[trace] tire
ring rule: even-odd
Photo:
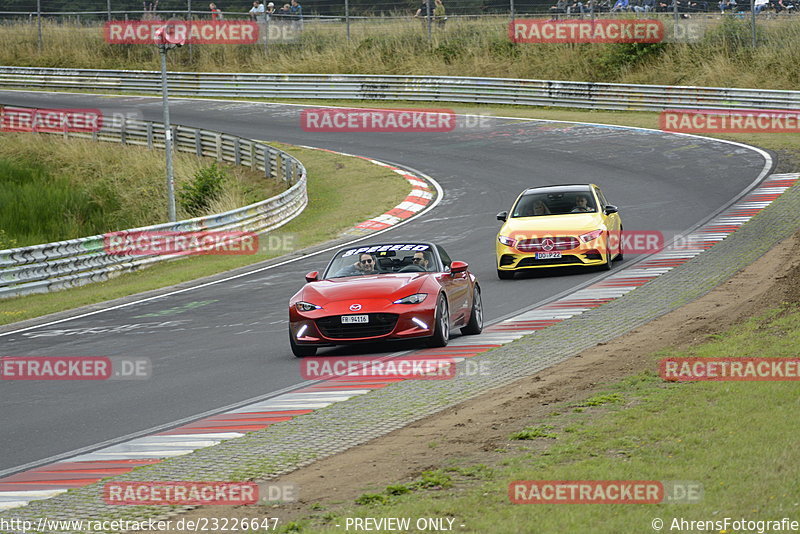
[[[517,271],[511,270],[503,270],[497,269],[497,275],[499,279],[504,280],[509,280],[513,279],[516,272]]]
[[[618,254],[616,258],[615,257],[615,261],[623,261],[624,257],[623,254],[622,241],[623,229],[621,225],[620,227],[619,233],[620,235],[618,249]]]
[[[311,346],[298,345],[295,341],[290,331],[289,337],[290,345],[293,354],[298,358],[314,356],[317,350],[317,347]]]
[[[476,285],[474,290],[473,303],[470,316],[470,319],[466,326],[462,327],[460,330],[463,335],[477,335],[482,332],[483,324],[482,299],[481,296],[480,288]]]
[[[609,271],[613,268],[612,257],[610,250],[608,250],[608,244],[609,240],[607,235],[606,237],[605,247],[606,249],[606,262],[600,266],[600,270],[605,271]]]
[[[434,334],[428,339],[427,343],[429,347],[443,347],[448,344],[450,331],[450,323],[449,310],[447,300],[445,294],[440,294],[437,304],[435,315],[435,321],[436,325],[434,330]]]

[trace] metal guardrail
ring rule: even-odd
[[[285,74],[236,73],[191,73],[169,72],[170,93],[176,96],[227,97],[275,99],[350,99],[374,101],[407,101],[526,105],[615,110],[659,110],[682,107],[712,109],[800,109],[800,91],[681,86],[636,85],[584,82],[491,78],[383,75]],[[57,90],[87,90],[149,94],[157,94],[160,90],[159,72],[153,71],[66,69],[26,67],[0,67],[0,87]]]
[[[300,214],[308,203],[306,170],[300,161],[288,154],[273,147],[247,139],[202,129],[173,126],[173,146],[176,151],[214,158],[264,171],[266,178],[284,181],[289,186],[286,191],[260,202],[222,213],[112,233],[116,236],[141,232],[174,232],[231,231],[262,233],[278,228]],[[88,237],[0,251],[0,298],[47,292],[104,280],[124,272],[137,270],[155,262],[182,257],[178,255],[145,255],[137,256],[110,254],[105,249],[105,234]],[[117,142],[164,149],[164,127],[161,123],[133,120],[125,120],[104,124],[101,130],[96,132],[60,132],[53,135]]]

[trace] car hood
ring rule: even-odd
[[[508,235],[514,232],[542,232],[547,234],[562,233],[566,235],[575,235],[602,228],[604,224],[602,214],[598,213],[576,213],[570,214],[529,217],[509,218],[501,229],[499,234]]]
[[[321,305],[327,302],[333,302],[358,298],[385,298],[391,301],[419,292],[426,279],[431,276],[431,273],[395,273],[379,275],[338,278],[318,281],[307,284],[304,288],[301,299]]]

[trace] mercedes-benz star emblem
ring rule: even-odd
[[[358,304],[353,304],[348,308],[352,311],[359,311],[362,309],[362,305]]]
[[[546,251],[551,251],[554,247],[555,245],[552,239],[547,238],[542,241],[542,248]]]

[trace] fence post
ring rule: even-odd
[[[154,145],[153,136],[153,123],[148,121],[146,124],[147,145],[149,149],[153,149],[153,143]]]
[[[38,41],[37,39],[38,52],[41,53],[43,45],[42,29],[41,10],[41,0],[37,0],[37,12],[38,34]]]

